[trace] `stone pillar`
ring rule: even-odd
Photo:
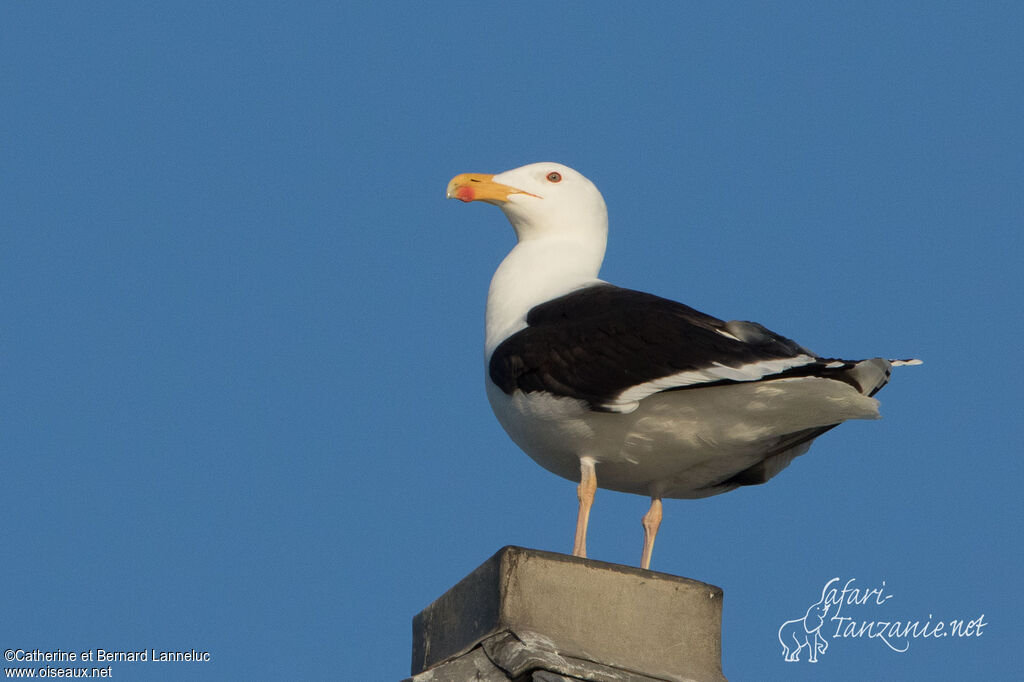
[[[412,677],[405,682],[446,682],[527,680],[533,682],[619,682],[674,681],[725,682],[721,667],[721,628],[722,590],[711,585],[671,575],[560,554],[509,546],[497,553],[413,618]]]

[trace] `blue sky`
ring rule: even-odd
[[[564,162],[596,181],[610,207],[611,235],[604,279],[680,300],[722,318],[757,320],[827,356],[921,356],[924,366],[901,370],[880,395],[884,419],[836,428],[771,483],[700,501],[668,501],[652,567],[724,588],[723,665],[730,680],[1009,679],[1021,629],[1021,366],[1024,199],[1024,12],[1017,3],[741,3],[712,7],[685,4],[453,3],[165,4],[5,3],[0,10],[0,307],[0,461],[2,465],[0,644],[5,649],[207,650],[212,661],[200,664],[112,664],[115,679],[400,679],[409,673],[411,617],[505,544],[569,552],[575,517],[575,486],[537,467],[508,440],[491,414],[483,393],[482,322],[486,286],[514,236],[498,209],[444,201],[444,185],[456,172],[503,170],[543,159]],[[865,588],[885,585],[889,601],[845,612],[857,621],[986,619],[981,637],[912,640],[903,654],[867,638],[835,638],[816,664],[783,662],[778,626],[803,614],[833,576]],[[637,565],[646,499],[599,490],[588,540],[593,558]]]

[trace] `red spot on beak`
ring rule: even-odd
[[[475,199],[475,190],[471,187],[466,185],[456,188],[455,196],[458,200],[469,203]]]

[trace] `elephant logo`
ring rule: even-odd
[[[829,605],[826,601],[825,588],[820,599],[809,607],[804,617],[787,621],[780,626],[778,633],[779,640],[782,645],[784,658],[788,662],[796,662],[800,660],[800,652],[805,646],[808,651],[808,662],[817,663],[817,654],[826,652],[828,643],[820,634]]]

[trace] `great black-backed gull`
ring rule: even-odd
[[[853,361],[822,357],[754,322],[719,320],[677,302],[608,284],[597,278],[606,247],[608,217],[602,195],[585,176],[559,163],[536,163],[493,175],[472,173],[455,176],[448,185],[447,196],[467,202],[482,201],[499,206],[513,226],[518,242],[494,273],[487,298],[485,355],[486,393],[497,418],[514,442],[541,466],[578,484],[579,508],[573,554],[585,557],[588,516],[597,487],[649,496],[652,504],[643,518],[644,538],[641,565],[647,569],[662,514],[661,498],[700,498],[767,481],[808,449],[813,439],[847,419],[877,419],[878,403],[872,396],[888,382],[892,366],[920,362],[877,358]]]

